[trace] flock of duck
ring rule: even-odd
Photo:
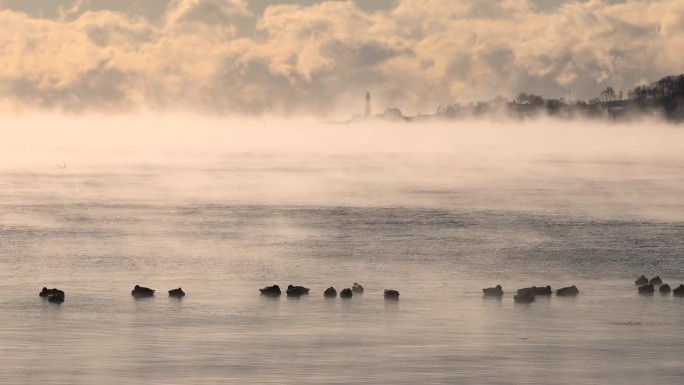
[[[649,279],[643,275],[634,281],[638,288],[638,293],[646,295],[655,293],[655,286],[659,286],[659,293],[668,295],[672,291],[673,296],[684,297],[684,283],[673,289],[668,284],[664,284],[662,279],[658,276]],[[534,301],[536,296],[551,296],[553,292],[550,285],[542,287],[534,286],[518,289],[513,298],[515,303],[530,303]],[[62,303],[65,299],[65,292],[56,288],[49,289],[44,287],[38,295],[51,303]],[[364,294],[363,286],[355,282],[352,287],[342,289],[339,294],[340,298],[350,298],[355,294]],[[303,286],[288,285],[286,292],[287,297],[298,297],[309,294],[310,289]],[[156,290],[136,285],[130,294],[136,298],[153,297]],[[484,298],[502,298],[504,294],[501,284],[495,287],[483,288]],[[283,293],[277,284],[259,289],[262,296],[275,297],[279,296]],[[555,291],[557,296],[569,297],[579,295],[579,289],[573,285],[568,287],[564,287]],[[181,298],[185,296],[185,292],[180,287],[168,291],[169,297]],[[399,299],[399,291],[387,289],[383,291],[385,299]],[[325,298],[334,298],[339,295],[335,287],[330,287],[323,292]]]
[[[49,289],[44,286],[38,296],[52,303],[62,303],[65,299],[65,295],[64,291],[55,288]],[[136,298],[144,298],[154,296],[156,290],[137,285],[136,284],[130,295]],[[363,286],[355,282],[352,287],[343,289],[339,294],[340,298],[350,298],[355,294],[362,294],[364,290]],[[297,297],[309,294],[310,289],[303,286],[288,285],[286,295],[290,297]],[[267,296],[276,297],[281,295],[281,289],[277,284],[260,289],[261,294]],[[180,288],[168,290],[169,297],[182,298],[187,294]],[[384,291],[384,297],[388,299],[398,299],[399,291],[388,289]],[[338,293],[334,287],[330,287],[324,291],[325,298],[332,298],[337,297]]]
[[[364,290],[363,286],[355,282],[351,288],[345,288],[341,290],[339,294],[340,298],[350,298],[355,294],[363,294]],[[288,285],[286,292],[287,297],[298,297],[309,294],[310,289],[303,286]],[[259,289],[262,295],[272,297],[277,297],[281,295],[282,291],[278,285],[272,285],[274,286],[269,286]],[[386,289],[383,296],[387,299],[399,299],[399,292],[391,289]],[[334,287],[330,287],[324,291],[323,295],[327,298],[334,298],[338,295],[337,291]]]
[[[655,291],[655,286],[659,286],[658,290],[662,294],[669,295],[670,292],[672,292],[673,296],[684,297],[684,285],[680,283],[679,287],[672,289],[669,284],[664,284],[662,279],[658,276],[649,279],[643,275],[635,280],[635,285],[638,285],[638,293],[646,295],[653,294]]]
[[[535,286],[518,289],[516,295],[514,295],[514,302],[519,303],[530,303],[534,301],[536,296],[551,296],[553,293],[551,286],[548,285],[543,287],[539,287]],[[504,293],[501,285],[497,285],[496,287],[486,288],[482,289],[485,298],[501,298]],[[569,287],[566,287],[556,290],[556,296],[576,296],[579,292],[578,288],[574,285]]]
[[[655,286],[659,286],[659,293],[667,295],[672,292],[673,296],[684,297],[684,284],[680,284],[679,287],[673,289],[667,284],[663,284],[662,279],[658,276],[649,279],[642,274],[635,282],[638,287],[638,294],[653,294],[655,290]],[[550,296],[553,292],[550,285],[543,287],[539,287],[535,286],[519,289],[514,297],[514,302],[519,303],[530,303],[534,301],[536,296]],[[489,298],[501,298],[504,294],[501,284],[497,286],[483,289],[484,297]],[[574,285],[556,290],[556,295],[566,297],[579,295],[579,289]]]
[[[50,302],[55,303],[62,303],[65,299],[65,292],[56,288],[49,289],[44,286],[38,296],[45,299]],[[154,296],[155,290],[137,285],[136,284],[134,288],[131,292],[131,295],[136,298],[141,298],[150,297]],[[185,292],[180,288],[168,290],[169,297],[181,298],[185,296]]]

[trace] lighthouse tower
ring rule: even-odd
[[[365,99],[365,107],[364,116],[366,117],[370,117],[371,115],[371,102],[370,93],[367,91]]]

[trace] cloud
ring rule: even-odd
[[[203,25],[208,25],[221,27],[232,26],[235,16],[251,16],[251,15],[244,0],[173,0],[168,7],[166,14],[166,22],[170,25],[176,25],[185,23]]]
[[[679,0],[641,1],[566,1],[553,7],[542,7],[537,0],[400,0],[390,9],[367,13],[351,1],[324,1],[309,5],[272,5],[259,14],[251,13],[245,0],[172,0],[161,18],[150,19],[121,12],[88,10],[88,2],[79,1],[55,18],[41,18],[8,9],[0,10],[0,22],[8,33],[0,34],[0,110],[58,109],[76,112],[87,111],[126,112],[150,109],[184,109],[212,113],[245,114],[349,114],[361,111],[364,91],[371,90],[377,109],[395,105],[411,112],[434,110],[440,104],[513,95],[521,91],[539,93],[549,97],[565,97],[569,87],[574,98],[591,98],[608,85],[624,91],[638,83],[681,72],[683,62],[679,50],[684,44],[684,6]]]

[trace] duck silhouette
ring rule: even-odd
[[[569,287],[565,287],[557,290],[556,291],[557,296],[576,296],[579,292],[578,288],[574,285],[573,285]]]
[[[364,293],[364,289],[363,286],[355,282],[354,283],[351,289],[354,294],[362,294]]]
[[[504,293],[500,284],[495,287],[486,288],[482,289],[485,297],[494,297],[498,298],[502,297]]]
[[[64,293],[63,291],[56,288],[48,289],[44,286],[41,291],[40,293],[39,291],[39,297],[45,298],[47,299],[51,295],[61,296],[64,297]]]
[[[671,288],[668,284],[664,284],[659,287],[659,292],[662,294],[669,294],[671,290]]]
[[[305,287],[301,286],[288,285],[287,291],[286,292],[287,296],[291,296],[296,297],[303,295],[308,295],[310,289]]]
[[[184,291],[179,287],[180,288],[168,290],[168,293],[170,297],[181,298],[185,296],[186,295]]]
[[[658,276],[651,278],[652,279],[648,282],[651,284],[656,285],[661,285],[663,283],[662,279]]]
[[[551,286],[547,285],[548,286],[540,287],[535,287],[535,293],[534,291],[535,296],[540,296],[538,295],[544,296],[551,295],[553,292]]]
[[[400,294],[397,290],[389,289],[385,289],[384,292],[384,297],[387,299],[398,299]]]
[[[527,290],[528,291],[524,291],[520,292],[514,296],[514,302],[517,303],[530,303],[535,301],[535,296],[533,291]]]
[[[647,285],[649,282],[648,278],[643,275],[640,276],[640,277],[635,280],[635,285]]]
[[[353,292],[352,289],[348,288],[344,288],[340,293],[340,298],[350,298],[353,296]]]
[[[329,298],[333,298],[337,297],[337,293],[336,289],[333,288],[335,287],[330,287],[324,291],[324,297]]]
[[[650,294],[654,293],[654,286],[653,284],[649,284],[647,285],[643,285],[638,287],[638,293],[641,294]]]
[[[52,303],[60,303],[64,302],[65,298],[65,295],[63,291],[59,290],[59,291],[51,293],[48,295],[47,300]]]
[[[47,298],[51,291],[51,289],[47,289],[46,287],[43,287],[41,291],[40,293],[39,291],[39,297]]]
[[[155,295],[154,294],[155,290],[137,285],[136,284],[133,290],[132,289],[131,295],[137,298],[151,297]]]
[[[535,286],[531,286],[533,287],[528,287],[519,289],[515,292],[519,295],[521,295],[530,294],[534,296],[535,295],[537,291],[537,287]]]
[[[60,303],[64,302],[65,298],[65,292],[56,288],[54,288],[49,290],[49,292],[47,296],[47,301],[48,301],[52,303]]]
[[[672,290],[673,296],[682,297],[684,297],[684,285],[680,283],[679,287],[675,288]]]
[[[261,295],[273,297],[276,297],[281,295],[281,290],[278,285],[272,285],[274,286],[269,286],[259,289],[261,293]]]

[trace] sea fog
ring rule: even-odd
[[[345,124],[304,121],[206,119],[191,116],[87,117],[30,116],[0,118],[0,283],[3,311],[0,315],[0,375],[7,384],[92,384],[339,383],[603,384],[679,383],[684,373],[680,364],[684,302],[670,296],[638,296],[633,281],[639,274],[659,275],[674,287],[684,282],[684,132],[681,127],[651,122],[616,124],[543,120],[523,122],[454,122],[410,124],[375,121]],[[547,284],[558,287],[576,284],[581,291],[577,299],[541,298],[529,305],[512,304],[515,288]],[[258,289],[269,284],[310,286],[311,295],[297,299],[260,297]],[[348,300],[322,298],[325,287],[346,288],[357,280],[367,291]],[[36,295],[44,285],[66,291],[65,303],[49,304]],[[135,283],[159,290],[154,298],[136,301],[129,294]],[[501,300],[484,300],[480,289],[500,283],[506,293]],[[167,298],[166,290],[181,286],[189,294],[180,301]],[[387,287],[401,291],[400,301],[385,301],[381,294]]]

